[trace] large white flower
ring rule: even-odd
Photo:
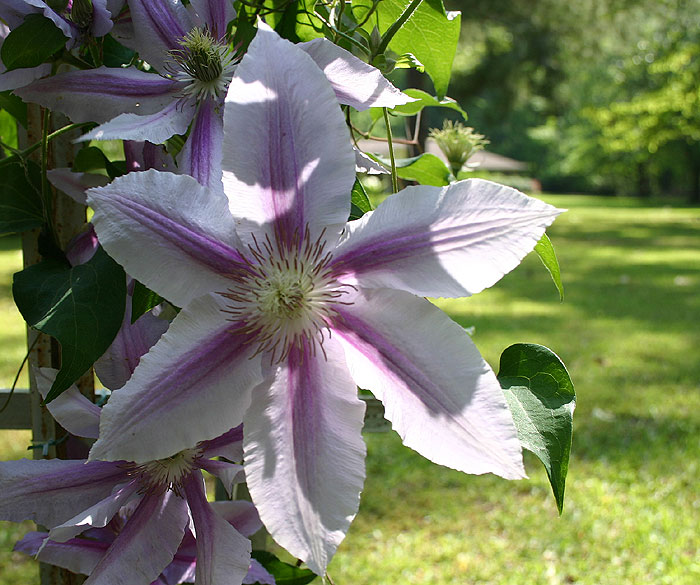
[[[129,383],[113,395],[103,412],[100,438],[91,451],[91,459],[153,460],[162,458],[244,422],[245,469],[252,497],[269,532],[283,546],[321,575],[357,511],[364,476],[363,407],[355,387],[369,388],[385,405],[386,415],[406,444],[435,462],[471,473],[495,473],[510,479],[524,476],[519,441],[498,381],[465,332],[423,296],[467,296],[491,285],[521,262],[559,211],[507,187],[480,180],[463,181],[445,188],[411,187],[391,197],[362,219],[347,223],[354,175],[354,156],[334,92],[316,63],[306,54],[262,25],[231,82],[226,104],[224,142],[224,192],[206,189],[190,177],[152,171],[130,174],[89,193],[99,242],[135,277],[183,309],[161,340],[141,361]]]

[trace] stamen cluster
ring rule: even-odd
[[[188,83],[184,90],[186,97],[193,97],[198,100],[220,97],[226,90],[235,69],[235,56],[228,45],[214,38],[208,29],[194,28],[179,42],[182,48],[170,51],[171,61],[168,65],[168,69],[174,79]]]
[[[172,490],[177,494],[181,496],[182,482],[196,467],[196,461],[202,456],[201,449],[186,449],[166,458],[152,461],[135,466],[132,474],[138,476],[142,485],[141,491],[145,493],[163,493],[168,490]]]
[[[336,304],[350,304],[340,299],[355,287],[337,282],[329,266],[333,255],[327,249],[323,231],[316,240],[312,240],[307,226],[303,235],[295,234],[290,243],[283,243],[278,237],[274,243],[268,234],[262,242],[253,237],[254,243],[248,247],[248,271],[236,278],[232,287],[220,294],[233,302],[225,312],[231,315],[230,320],[241,326],[235,332],[253,335],[258,347],[254,355],[268,351],[271,363],[279,363],[288,357],[290,351],[296,347],[304,354],[308,351],[315,355],[317,344],[323,352],[323,342],[326,335],[330,336],[329,320],[336,314]]]

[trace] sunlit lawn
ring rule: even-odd
[[[644,207],[633,201],[548,195],[547,201],[570,209],[549,232],[560,256],[567,295],[563,304],[537,258],[532,257],[492,289],[466,300],[438,302],[462,325],[475,327],[474,340],[495,369],[502,349],[518,341],[542,343],[557,351],[569,368],[579,396],[564,515],[559,519],[544,473],[535,458],[526,459],[530,480],[510,483],[494,477],[470,477],[433,465],[402,446],[393,434],[368,435],[368,477],[359,514],[329,571],[336,585],[488,584],[547,585],[576,583],[591,585],[651,584],[692,585],[700,582],[700,349],[700,209]],[[8,316],[13,309],[8,290],[12,272],[19,263],[16,240],[0,239],[0,277],[4,289],[0,298],[0,384],[6,386],[22,356],[22,325]],[[35,582],[23,564],[18,570],[9,549],[21,531],[3,522],[0,527],[0,585]],[[19,457],[27,438],[0,431],[0,448],[6,458]]]

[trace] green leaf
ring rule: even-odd
[[[272,574],[277,585],[304,585],[314,580],[318,576],[308,569],[303,569],[279,560],[276,556],[269,552],[262,550],[253,550],[251,554],[252,558],[256,559],[266,570]]]
[[[0,108],[4,110],[14,117],[25,129],[27,125],[27,104],[23,102],[20,98],[9,91],[0,92]]]
[[[133,324],[138,318],[164,301],[163,297],[152,291],[138,281],[134,281],[134,288],[132,298],[132,306],[131,323]]]
[[[460,113],[465,121],[467,120],[467,114],[454,99],[447,97],[440,99],[431,95],[424,91],[417,89],[408,89],[403,92],[418,101],[416,101],[398,106],[392,109],[392,113],[408,116],[415,115],[424,108],[433,106],[447,108],[454,110]]]
[[[351,210],[349,219],[352,220],[360,218],[367,212],[372,210],[371,204],[363,186],[360,181],[356,178],[352,189],[351,202]]]
[[[522,446],[536,455],[544,465],[553,491],[559,513],[563,510],[565,483],[572,440],[573,420],[576,398],[573,383],[564,365],[555,353],[543,346],[534,344],[515,344],[506,349],[501,356],[498,379],[504,391]]]
[[[452,65],[459,38],[461,16],[460,12],[446,12],[442,0],[424,0],[389,43],[388,48],[400,55],[410,53],[421,63],[432,80],[438,97],[443,98],[446,94],[451,74]],[[410,4],[410,0],[382,0],[375,13],[366,24],[364,28],[369,31],[376,24],[383,35]],[[372,5],[368,0],[357,0],[352,3],[356,19],[362,20],[362,12]]]
[[[65,46],[67,38],[55,25],[50,19],[38,14],[29,14],[25,18],[23,23],[11,31],[5,39],[0,50],[0,56],[8,71],[20,68],[31,68],[40,65]]]
[[[88,146],[79,150],[77,154],[72,168],[76,172],[91,172],[103,170],[112,178],[125,174],[126,170],[124,161],[111,162],[102,149],[95,146]]]
[[[109,34],[103,38],[103,62],[106,67],[119,67],[131,63],[136,54],[134,51],[126,47],[117,41]]]
[[[404,159],[396,159],[396,168],[398,177],[407,180],[416,181],[423,185],[444,186],[449,185],[452,176],[449,169],[441,159],[435,155],[430,153],[425,153],[418,156]],[[378,158],[380,162],[390,167],[392,161],[382,158]]]
[[[0,183],[0,235],[21,232],[42,226],[44,221],[41,195],[41,177],[40,170],[37,164],[26,160],[26,167],[17,161],[3,167]]]
[[[47,403],[58,396],[82,375],[107,349],[115,337],[123,321],[126,293],[126,278],[123,269],[99,247],[92,259],[84,264],[73,267],[55,260],[45,260],[14,275],[13,295],[18,308],[29,325],[57,339],[61,345],[61,368],[46,399]]]
[[[562,302],[564,298],[564,292],[558,260],[553,245],[545,232],[542,237],[535,246],[535,251],[550,274],[559,293],[560,299]]]

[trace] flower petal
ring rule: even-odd
[[[155,144],[163,142],[175,134],[185,134],[196,111],[194,103],[188,102],[183,102],[173,99],[165,108],[153,114],[147,115],[140,115],[132,113],[124,113],[81,136],[78,141],[123,139],[137,141],[148,141]]]
[[[337,100],[342,104],[347,104],[360,111],[373,107],[385,107],[390,108],[417,100],[403,93],[386,79],[379,70],[357,58],[349,52],[324,38],[319,38],[296,45],[307,53],[323,71],[335,92]]]
[[[30,68],[22,68],[13,70],[8,72],[4,70],[4,66],[0,66],[0,91],[14,90],[28,85],[36,80],[51,74],[51,64],[43,64],[36,67]]]
[[[94,505],[86,509],[60,525],[52,528],[49,532],[49,538],[54,541],[64,542],[91,528],[104,528],[123,506],[127,505],[136,495],[139,485],[136,481],[132,481],[116,490],[110,495]]]
[[[179,313],[168,330],[150,352],[144,356],[128,383],[113,394],[102,412],[99,438],[90,452],[90,459],[123,459],[140,463],[163,458],[217,436],[242,422],[243,414],[249,405],[251,389],[260,382],[262,377],[259,357],[249,358],[255,350],[247,336],[235,334],[225,316],[223,300],[216,295],[199,298]]]
[[[295,234],[303,234],[308,225],[314,240],[327,225],[344,223],[349,213],[350,193],[354,180],[354,158],[343,117],[332,90],[324,76],[308,55],[261,23],[247,53],[239,65],[229,88],[224,115],[224,188],[230,199],[232,212],[240,218],[245,233],[258,231],[260,225],[269,224],[273,241],[276,235],[283,243],[291,244]],[[342,226],[338,225],[328,230],[329,236],[340,233]]]
[[[358,386],[371,390],[384,404],[385,416],[403,439],[404,444],[436,463],[472,474],[494,473],[511,480],[524,477],[520,443],[500,385],[491,369],[481,356],[465,331],[429,302],[400,291],[370,289],[357,292],[351,305],[342,306],[333,327],[333,334],[344,346],[349,367]]]
[[[100,242],[110,255],[123,266],[129,274],[176,305],[183,307],[192,299],[208,292],[227,290],[230,276],[243,268],[243,261],[236,249],[238,241],[234,222],[223,194],[206,189],[190,176],[148,170],[144,172],[130,173],[117,179],[108,186],[88,191],[88,201],[95,210],[93,221]]]
[[[211,502],[210,504],[217,513],[236,528],[240,533],[247,537],[251,536],[264,527],[255,506],[251,502],[240,500],[233,501],[221,501]]]
[[[216,0],[191,0],[190,4],[195,9],[199,26],[206,26],[212,33],[215,38],[223,38],[226,32],[228,23],[237,15],[232,2]]]
[[[259,386],[253,393],[253,401],[244,421],[244,458],[248,487],[262,519],[273,538],[293,555],[305,561],[314,572],[322,576],[357,511],[364,478],[365,446],[361,437],[365,404],[358,399],[356,388],[345,365],[342,349],[333,338],[324,341],[323,350],[301,352],[297,347],[292,349],[285,364],[279,368],[274,382],[268,391]]]
[[[80,393],[77,386],[73,385],[46,405],[51,414],[61,426],[74,435],[89,438],[97,438],[99,430],[99,424],[101,409],[86,397]],[[44,400],[50,390],[58,371],[51,368],[34,369],[34,378],[39,392]]]
[[[197,585],[240,585],[249,569],[251,545],[249,540],[243,536],[225,520],[213,511],[206,498],[203,479],[200,473],[187,476],[184,482],[184,488],[196,531],[197,556],[196,581]]]
[[[57,168],[46,171],[50,183],[55,187],[69,196],[74,200],[82,205],[86,205],[86,196],[85,191],[90,188],[104,186],[110,182],[110,178],[104,175],[79,172],[74,172],[69,168]]]
[[[168,51],[181,48],[179,43],[185,35],[193,26],[189,13],[181,2],[170,0],[128,0],[135,34],[132,48],[139,52],[140,56],[163,74],[168,57]]]
[[[356,172],[365,173],[372,175],[383,174],[390,174],[390,171],[363,152],[357,148],[353,146],[356,158]]]
[[[223,132],[223,119],[222,114],[223,104],[218,104],[214,99],[207,99],[200,103],[190,134],[179,156],[179,167],[182,173],[187,174],[197,179],[200,184],[215,190],[222,191],[221,177],[222,173],[221,167]]]
[[[105,122],[125,112],[147,115],[156,113],[172,102],[181,88],[181,84],[151,73],[146,73],[134,68],[127,69],[100,67],[94,70],[72,71],[38,80],[15,91],[23,100],[41,105],[68,115],[73,122]]]
[[[345,273],[342,280],[365,287],[386,287],[406,290],[420,296],[462,297],[477,293],[495,283],[505,274],[517,266],[523,257],[531,251],[548,226],[561,211],[508,187],[478,179],[472,179],[441,188],[424,186],[410,187],[384,201],[376,210],[349,224],[344,240],[337,248],[333,268],[336,274]]]
[[[257,560],[251,559],[250,567],[248,573],[244,579],[242,584],[255,585],[253,584],[264,585],[276,585],[276,580]]]
[[[101,561],[92,572],[85,585],[150,585],[160,574],[172,560],[183,537],[188,521],[187,503],[172,491],[167,491],[163,494],[149,494],[145,495]]]
[[[203,459],[198,462],[200,468],[217,477],[221,481],[227,493],[231,498],[233,494],[233,486],[237,483],[245,482],[245,476],[242,465],[221,461],[207,459]]]
[[[92,0],[93,12],[92,22],[90,26],[90,32],[93,37],[97,38],[105,35],[113,28],[112,18],[112,14],[107,5],[108,4],[107,0]]]
[[[16,543],[13,550],[35,557],[40,561],[67,569],[73,572],[88,575],[100,561],[109,546],[109,542],[83,538],[74,538],[62,543],[46,540],[49,534],[45,532],[31,532],[25,535],[23,539]]]
[[[242,447],[243,435],[242,424],[215,438],[200,442],[197,447],[201,449],[204,457],[211,458],[218,456],[222,456],[233,462],[242,461],[243,457],[243,451]]]
[[[47,526],[56,526],[88,507],[110,495],[114,486],[127,479],[127,472],[120,463],[108,462],[96,462],[86,463],[82,460],[24,460],[0,462],[0,519],[18,522],[28,518]]]

